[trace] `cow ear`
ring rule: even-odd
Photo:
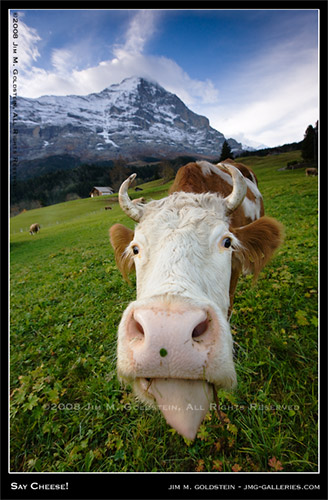
[[[273,255],[275,251],[281,244],[283,240],[283,226],[275,219],[263,216],[257,220],[245,226],[238,228],[232,228],[231,231],[235,234],[241,245],[235,249],[236,257],[242,262],[243,270],[246,274],[253,273],[256,280],[259,273]]]
[[[134,262],[131,256],[126,251],[126,249],[134,237],[134,231],[131,230],[120,224],[116,224],[110,228],[109,233],[110,241],[112,246],[114,250],[116,263],[123,277],[127,281],[129,281],[128,276],[134,269]]]

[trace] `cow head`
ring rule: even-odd
[[[145,205],[131,202],[126,191],[136,175],[130,176],[122,185],[119,194],[120,205],[127,214],[138,223],[134,231],[117,224],[110,229],[110,236],[118,266],[125,277],[135,267],[137,282],[137,299],[127,307],[120,322],[118,334],[118,374],[122,380],[132,384],[137,397],[145,402],[156,403],[170,425],[187,438],[193,439],[213,397],[213,388],[231,389],[236,385],[236,374],[233,361],[233,343],[228,320],[229,290],[233,257],[244,266],[245,270],[258,272],[277,246],[279,230],[275,222],[265,217],[243,228],[232,229],[229,224],[229,216],[242,202],[246,192],[246,185],[242,174],[232,166],[226,166],[233,179],[233,190],[226,199],[215,193],[204,193],[200,194],[177,192],[159,201],[152,201]],[[269,230],[272,243],[267,243]]]

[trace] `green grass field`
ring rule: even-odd
[[[305,177],[304,170],[277,171],[288,162],[299,157],[299,151],[275,156],[246,158],[244,162],[255,170],[264,199],[267,215],[275,217],[285,225],[285,242],[253,286],[251,277],[242,278],[238,285],[231,323],[235,346],[238,387],[233,393],[219,392],[220,412],[209,413],[202,425],[194,442],[189,442],[168,427],[160,413],[136,404],[129,388],[121,388],[115,373],[116,334],[121,315],[128,303],[135,298],[135,288],[124,282],[115,266],[113,252],[108,240],[108,228],[119,221],[132,228],[134,223],[123,214],[113,196],[112,210],[105,211],[104,206],[110,203],[108,197],[72,201],[24,213],[11,219],[10,290],[11,334],[11,471],[36,472],[116,471],[201,472],[252,472],[256,471],[311,472],[318,470],[317,461],[317,298],[317,177]],[[147,200],[164,196],[168,187],[157,181],[145,186],[142,194],[131,191],[131,197],[145,196]],[[29,236],[28,227],[33,222],[41,223],[40,234]]]

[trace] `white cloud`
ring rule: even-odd
[[[138,54],[143,52],[145,44],[146,44],[153,34],[155,30],[155,18],[157,14],[156,11],[146,10],[140,10],[135,16],[132,20],[126,34],[126,41],[123,47],[116,49],[116,53],[119,60],[124,53],[133,54]]]
[[[244,68],[239,68],[238,77],[230,82],[229,91],[229,99],[225,100],[224,92],[220,103],[213,107],[197,106],[197,111],[203,110],[210,120],[211,125],[224,133],[226,137],[232,137],[247,144],[247,139],[272,146],[301,140],[306,127],[310,124],[314,124],[318,118],[318,62],[316,50],[303,49],[303,44],[299,42],[299,49],[295,52],[295,43],[285,44],[276,47]]]
[[[60,76],[61,75],[68,75],[71,71],[72,61],[74,61],[74,57],[71,51],[64,49],[56,49],[52,51],[51,61],[53,66]]]
[[[20,43],[18,44],[19,58],[19,63],[20,67],[23,71],[32,66],[33,63],[37,61],[37,60],[40,55],[37,46],[38,42],[42,40],[38,35],[36,30],[27,26],[22,20],[25,14],[18,13],[19,22],[18,26],[19,34],[19,39],[15,39],[11,38],[10,43],[11,58],[13,55],[12,51],[13,47],[13,42]],[[13,24],[13,17],[11,14],[11,27]],[[12,37],[13,33],[12,31],[11,35]]]

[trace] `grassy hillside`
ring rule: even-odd
[[[117,202],[117,193],[109,196],[79,199],[50,206],[39,209],[29,210],[11,219],[10,230],[11,235],[28,231],[31,224],[38,221],[42,229],[51,227],[55,225],[60,225],[67,222],[70,224],[74,220],[83,218],[87,216],[98,214],[98,218],[103,216],[104,220],[108,220],[109,211],[105,212],[105,206],[111,206],[114,211],[113,213],[120,212]],[[161,197],[167,193],[169,184],[164,184],[161,179],[137,186],[144,190],[136,193],[132,188],[130,194],[132,199],[143,196],[147,199]]]
[[[167,426],[160,413],[137,405],[128,389],[120,387],[116,377],[115,357],[117,328],[122,312],[135,295],[135,289],[124,282],[116,268],[112,250],[108,241],[108,229],[113,223],[122,222],[133,229],[134,223],[123,214],[114,198],[111,210],[105,211],[104,206],[110,204],[109,197],[73,201],[27,212],[11,219],[11,281],[10,285],[11,321],[11,470],[28,472],[123,471],[223,471],[277,471],[309,472],[317,469],[317,178],[306,177],[303,170],[277,171],[288,162],[301,156],[298,151],[277,156],[246,158],[244,162],[254,168],[265,202],[266,214],[277,218],[284,224],[286,233],[284,244],[253,287],[249,277],[243,278],[238,285],[231,324],[235,345],[235,358],[239,385],[234,393],[218,392],[221,405],[220,419],[214,411],[206,417],[194,442],[188,442]],[[169,187],[155,181],[138,194],[131,189],[131,196],[162,197]],[[27,233],[31,222],[41,223],[41,232],[33,237]]]

